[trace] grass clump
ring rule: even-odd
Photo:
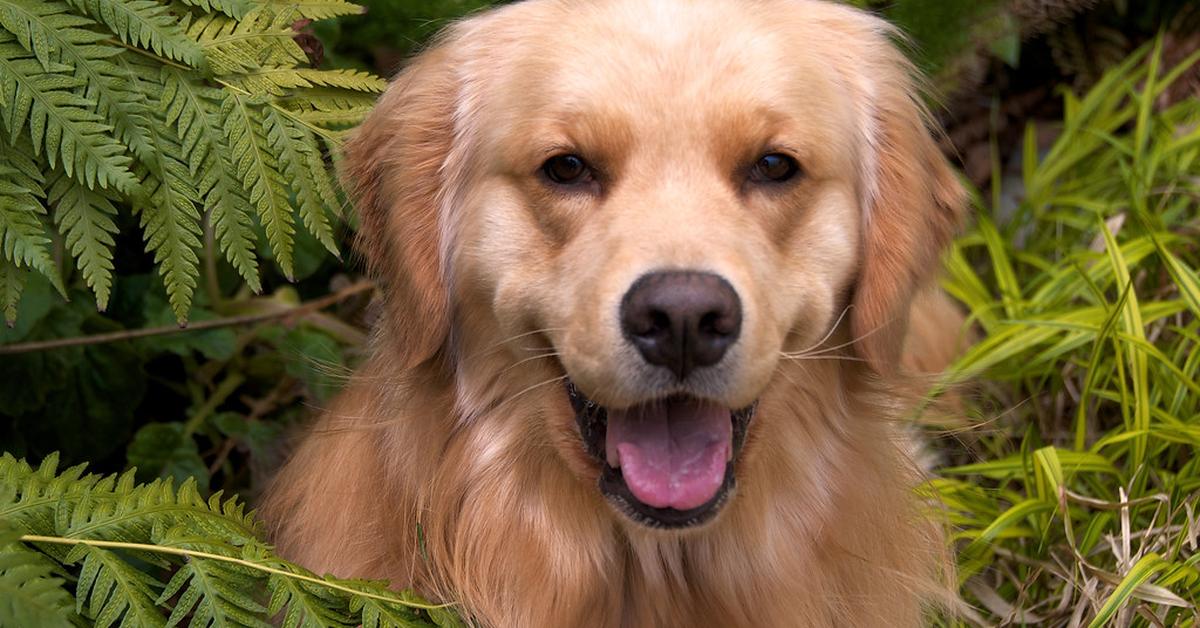
[[[1162,626],[1195,625],[1200,592],[1197,505],[1200,495],[1200,283],[1200,101],[1191,98],[1164,108],[1161,97],[1166,87],[1197,61],[1196,54],[1177,67],[1162,68],[1158,44],[1144,48],[1112,70],[1084,97],[1064,92],[1065,116],[1055,141],[1045,150],[1037,145],[1038,130],[1028,128],[1020,175],[1003,182],[997,170],[989,208],[981,201],[977,226],[957,243],[949,258],[946,289],[966,305],[981,337],[954,367],[950,382],[978,381],[975,401],[983,422],[956,432],[955,454],[928,487],[945,501],[959,551],[963,596],[980,610],[960,622],[994,624]],[[1021,200],[1010,208],[1003,205],[1014,185]]]

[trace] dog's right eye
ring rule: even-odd
[[[542,171],[547,178],[554,183],[561,185],[571,185],[585,182],[591,178],[591,171],[587,164],[581,157],[571,154],[552,157],[543,164]]]

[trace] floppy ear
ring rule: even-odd
[[[889,374],[896,369],[906,334],[910,310],[916,292],[939,273],[941,256],[962,223],[966,195],[952,167],[937,146],[932,135],[933,128],[917,93],[911,67],[893,47],[885,44],[887,60],[876,78],[871,131],[874,171],[865,174],[872,183],[864,196],[863,263],[854,293],[851,326],[857,352],[877,374]]]
[[[370,115],[346,143],[342,178],[357,207],[361,221],[357,244],[373,277],[379,282],[386,309],[380,321],[391,350],[397,352],[403,365],[410,367],[432,358],[446,342],[450,328],[450,309],[445,270],[442,266],[441,205],[454,138],[454,112],[459,90],[448,45],[442,44],[422,54],[392,82]]]

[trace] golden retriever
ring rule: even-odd
[[[933,139],[911,66],[892,44],[893,29],[865,12],[818,0],[526,0],[456,23],[401,73],[346,147],[344,176],[361,212],[362,249],[382,287],[383,311],[368,362],[300,445],[269,492],[264,510],[281,553],[321,573],[381,579],[457,605],[470,622],[483,626],[911,626],[921,623],[924,601],[948,590],[943,541],[910,489],[920,479],[898,424],[907,412],[905,364],[938,369],[958,337],[953,315],[928,285],[961,218],[965,194]]]

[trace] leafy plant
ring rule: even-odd
[[[1189,99],[1159,111],[1159,95],[1200,58],[1200,52],[1173,69],[1160,67],[1161,38],[1112,69],[1083,98],[1064,92],[1065,118],[1054,142],[1043,150],[1034,127],[1028,129],[1019,180],[1019,205],[1008,206],[997,182],[989,206],[981,201],[977,228],[959,241],[950,258],[946,289],[968,306],[982,337],[957,363],[954,380],[982,379],[977,401],[987,430],[953,426],[971,455],[956,446],[954,460],[928,488],[946,502],[959,546],[964,591],[993,621],[1050,625],[1193,625],[1200,599],[1200,530],[1194,517],[1200,493],[1200,275],[1200,206],[1197,183],[1200,166],[1200,101]]]
[[[256,245],[261,229],[283,274],[293,277],[296,226],[299,222],[331,253],[338,254],[333,221],[341,205],[327,166],[326,151],[368,111],[384,81],[356,70],[315,70],[295,38],[294,22],[355,13],[358,7],[341,0],[286,1],[277,0],[0,0],[0,125],[6,133],[0,149],[0,305],[11,324],[30,272],[43,274],[64,297],[67,290],[55,249],[64,248],[103,311],[110,302],[119,214],[137,216],[148,253],[152,251],[177,321],[187,321],[199,277],[201,254],[212,259],[215,247],[255,293],[262,289]]]
[[[107,477],[85,474],[82,465],[59,472],[55,455],[36,468],[5,454],[0,457],[0,626],[70,626],[82,620],[98,626],[139,626],[210,625],[269,626],[277,619],[283,626],[388,628],[451,627],[462,626],[449,609],[424,602],[411,593],[396,593],[375,582],[320,577],[275,556],[261,539],[261,528],[240,502],[217,495],[203,499],[190,479],[177,487],[170,479],[137,485],[132,472]]]

